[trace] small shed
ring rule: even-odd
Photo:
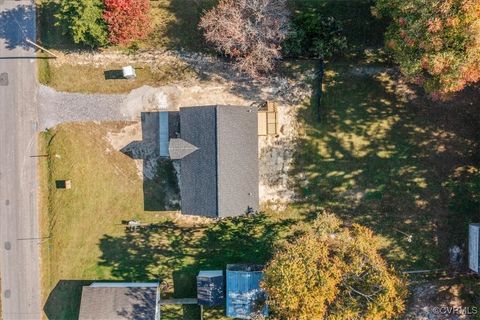
[[[223,305],[225,301],[224,292],[224,276],[222,270],[210,270],[206,271],[200,271],[197,277],[197,294],[198,304],[204,306],[210,307]]]
[[[469,244],[468,248],[469,254],[469,268],[476,273],[480,273],[480,223],[474,223],[469,225]]]
[[[227,269],[226,274],[227,282],[226,286],[227,290],[226,307],[226,313],[227,317],[246,319],[251,319],[253,316],[258,315],[268,316],[268,311],[266,303],[267,298],[266,293],[260,286],[260,283],[263,277],[263,266],[259,265],[250,265],[234,264],[232,265],[227,265]]]

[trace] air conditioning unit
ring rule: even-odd
[[[469,268],[476,273],[480,273],[480,223],[474,223],[469,225],[469,243],[468,247],[469,253]]]

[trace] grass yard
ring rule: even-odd
[[[306,135],[302,140],[298,149],[296,174],[305,176],[297,185],[300,195],[299,211],[315,213],[319,207],[330,209],[347,221],[360,223],[371,228],[380,236],[385,238],[385,255],[399,270],[441,268],[448,266],[448,248],[456,244],[465,248],[467,236],[467,224],[477,219],[480,208],[478,197],[480,189],[479,160],[478,104],[474,103],[476,95],[471,91],[467,100],[458,99],[447,105],[439,105],[420,97],[407,99],[409,89],[403,84],[398,82],[395,73],[378,73],[387,66],[371,50],[369,54],[326,63],[325,92],[322,104],[322,123],[316,122],[317,117],[311,108],[304,111]]]
[[[42,202],[42,235],[49,238],[42,245],[42,281],[45,313],[48,319],[75,319],[78,315],[81,287],[96,279],[133,281],[162,280],[167,283],[165,296],[190,297],[195,296],[195,276],[200,269],[211,268],[224,268],[227,263],[261,263],[267,261],[271,254],[275,242],[286,234],[291,220],[280,220],[277,215],[259,215],[250,219],[243,218],[228,220],[215,224],[208,224],[176,218],[175,213],[165,212],[145,211],[144,186],[133,160],[123,153],[114,150],[106,138],[107,132],[119,132],[127,123],[83,124],[64,124],[41,135],[39,145],[41,154],[47,155],[40,163]],[[135,233],[127,232],[121,221],[136,219],[150,226]],[[71,179],[72,190],[55,189],[55,180]],[[213,309],[206,312],[205,319],[221,319],[221,311]],[[177,319],[178,308],[173,307],[162,313],[167,317],[172,312],[171,319]],[[158,176],[156,192],[162,193],[162,177]],[[185,309],[186,315],[198,312],[197,308],[191,307]],[[165,166],[158,170],[165,173]],[[150,181],[147,187],[154,188]],[[168,181],[171,175],[165,175]]]
[[[292,176],[301,200],[284,212],[268,211],[264,214],[248,218],[229,219],[212,224],[180,218],[169,212],[145,211],[145,188],[132,159],[120,152],[113,150],[106,138],[108,132],[119,132],[126,123],[89,124],[65,124],[43,134],[40,140],[40,153],[48,156],[41,162],[43,205],[42,231],[49,239],[42,245],[43,283],[46,315],[52,319],[72,319],[78,314],[80,287],[95,279],[136,281],[161,279],[168,284],[164,292],[166,296],[190,297],[195,295],[195,275],[202,268],[224,268],[227,263],[265,263],[277,245],[291,235],[302,231],[321,210],[330,209],[349,223],[356,222],[369,226],[383,239],[385,257],[400,270],[445,267],[449,246],[465,244],[465,225],[479,213],[478,188],[480,181],[478,171],[478,106],[460,98],[450,106],[441,108],[419,98],[407,102],[404,96],[406,87],[399,84],[394,74],[377,73],[387,65],[373,54],[328,63],[326,68],[325,91],[321,124],[315,122],[316,114],[307,102],[300,119],[304,119],[305,136],[301,137]],[[138,219],[151,226],[136,233],[126,232],[123,220]],[[184,310],[174,307],[164,310],[174,320],[182,312],[188,316],[199,312],[190,306]],[[56,179],[72,180],[72,190],[58,190],[54,188]],[[147,187],[160,193],[164,184],[160,176]],[[208,310],[205,319],[221,319],[222,310]],[[166,173],[164,166],[158,171]]]
[[[152,197],[146,193],[155,190],[160,194],[172,176],[167,167],[161,165],[157,178],[146,185],[139,176],[133,159],[111,147],[106,137],[108,133],[120,131],[127,123],[104,123],[64,124],[40,135],[40,153],[47,156],[40,161],[43,236],[49,237],[42,245],[42,279],[45,315],[51,319],[76,319],[82,286],[96,279],[134,281],[161,280],[166,283],[165,296],[190,297],[195,295],[195,275],[202,268],[224,268],[227,263],[264,263],[270,258],[275,247],[291,235],[302,231],[318,213],[325,209],[333,211],[348,223],[357,222],[372,228],[383,241],[384,256],[400,270],[439,268],[447,266],[448,248],[455,244],[465,247],[467,223],[478,217],[480,210],[479,135],[478,88],[470,90],[450,103],[433,103],[407,89],[387,62],[388,58],[373,50],[363,52],[362,47],[381,47],[384,24],[369,16],[371,1],[335,1],[291,0],[293,10],[320,9],[342,20],[351,50],[347,57],[327,62],[320,123],[311,101],[306,102],[300,116],[305,134],[300,139],[292,173],[293,183],[300,200],[283,212],[271,212],[248,218],[227,219],[217,223],[180,218],[173,212],[147,211],[145,207],[159,207],[147,201],[164,202],[163,196]],[[206,50],[196,27],[201,12],[216,2],[208,0],[161,0],[152,2],[156,30],[149,39],[139,43],[139,48]],[[39,59],[39,80],[62,91],[123,92],[144,84],[158,84],[181,78],[175,68],[155,74],[147,68],[138,70],[138,79],[133,82],[105,78],[104,69],[89,67],[54,66],[45,59]],[[49,27],[41,30],[42,43],[51,49],[78,49],[62,37],[57,29]],[[197,319],[198,308],[162,308],[162,319]],[[149,225],[135,233],[127,232],[121,221],[137,219]],[[57,190],[54,183],[59,179],[71,179],[72,190]],[[52,8],[44,7],[38,23],[48,25]],[[213,309],[206,312],[205,319],[222,319],[223,310]],[[286,63],[280,72],[287,74],[295,68]],[[468,297],[469,292],[459,292]]]
[[[50,63],[48,59],[41,59],[37,61],[38,77],[40,83],[54,88],[59,91],[66,92],[101,93],[124,93],[140,87],[144,85],[159,86],[188,79],[195,76],[193,71],[182,64],[174,63],[163,65],[153,71],[149,65],[135,66],[136,78],[129,80],[123,78],[120,64],[109,64],[108,66],[76,65],[63,64],[58,66]]]

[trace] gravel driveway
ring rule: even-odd
[[[121,120],[127,120],[130,116],[122,114],[121,109],[127,96],[123,94],[92,94],[70,93],[58,92],[51,88],[41,85],[38,90],[39,120],[39,129],[49,128],[63,122],[80,121],[98,121]]]

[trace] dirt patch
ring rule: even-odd
[[[134,155],[133,159],[135,164],[137,168],[137,172],[140,178],[144,177],[144,159],[150,151],[145,148],[138,148],[139,145],[137,146],[128,147],[132,141],[141,141],[142,139],[141,122],[133,122],[129,123],[119,131],[111,132],[111,131],[107,133],[105,138],[111,145],[114,151],[129,152]],[[154,175],[156,170],[156,165],[152,165],[147,171],[147,173],[152,179],[152,175]],[[108,153],[112,152],[112,149],[106,149]]]
[[[279,106],[277,109],[280,131],[278,136],[273,136],[259,137],[259,151],[260,159],[259,163],[260,177],[260,181],[259,192],[261,201],[265,204],[269,203],[276,209],[284,209],[286,205],[295,199],[295,193],[291,187],[291,180],[290,171],[292,168],[298,133],[300,132],[300,126],[297,120],[298,114],[298,107]]]
[[[121,109],[122,114],[130,118],[134,118],[139,116],[141,112],[162,111],[178,111],[180,107],[214,105],[250,105],[254,100],[234,94],[229,86],[217,84],[206,84],[204,85],[173,85],[157,87],[144,86],[134,90],[128,95]]]
[[[475,306],[462,299],[462,292],[465,286],[457,281],[450,280],[446,281],[437,281],[418,284],[411,288],[411,301],[404,319],[413,320],[428,320],[475,319],[475,315],[480,312]]]

